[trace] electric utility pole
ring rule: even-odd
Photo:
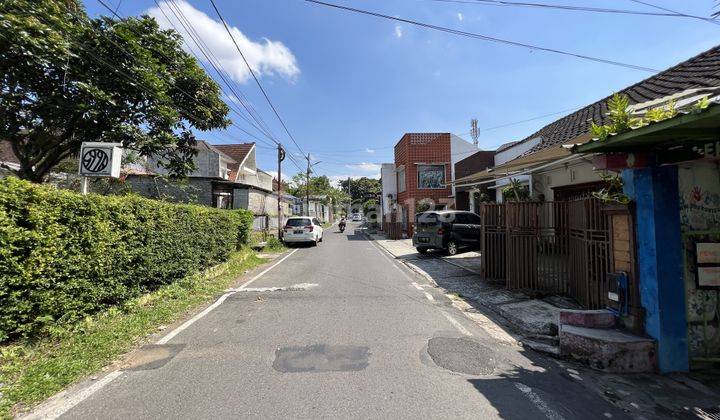
[[[283,217],[282,210],[282,173],[281,164],[285,157],[285,152],[281,144],[278,144],[278,203],[277,207],[278,213],[278,239],[282,238],[283,229],[283,225],[282,221]]]
[[[307,161],[306,184],[306,216],[310,216],[309,200],[310,192],[310,177],[312,170],[312,166],[316,165],[320,163],[320,161],[311,164],[311,156],[309,152],[308,155],[305,157]]]

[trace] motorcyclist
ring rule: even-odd
[[[346,219],[344,215],[339,222],[339,226],[340,232],[343,232],[346,226]]]

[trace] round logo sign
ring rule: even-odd
[[[89,149],[83,154],[82,159],[82,165],[85,170],[92,173],[99,173],[105,171],[107,167],[110,160],[108,154],[105,150],[101,149]]]

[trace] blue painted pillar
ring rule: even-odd
[[[686,305],[683,271],[679,205],[678,174],[676,165],[636,169],[625,169],[622,174],[625,192],[636,204],[636,234],[639,275],[639,290],[641,303],[646,312],[645,325],[646,333],[658,341],[658,368],[663,373],[689,370],[689,358],[687,338]]]

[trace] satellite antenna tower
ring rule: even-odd
[[[478,120],[474,118],[472,119],[471,120],[471,129],[470,133],[473,140],[474,147],[478,147],[478,136],[479,138]]]

